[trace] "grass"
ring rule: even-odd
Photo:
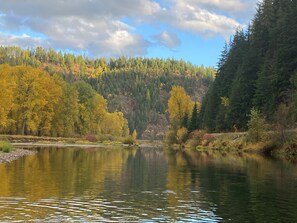
[[[7,141],[0,141],[0,151],[2,151],[6,153],[8,153],[12,151],[13,147],[11,143]]]

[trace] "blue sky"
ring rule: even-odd
[[[240,26],[245,27],[253,17],[257,4],[257,0],[124,0],[52,0],[48,1],[38,0],[0,0],[0,45],[15,45],[25,48],[33,48],[39,46],[84,54],[94,58],[101,57],[135,56],[183,59],[199,65],[215,66],[217,62],[225,41],[229,40],[235,29]]]

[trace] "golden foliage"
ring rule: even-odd
[[[36,135],[71,136],[78,134],[86,134],[90,133],[94,134],[103,133],[119,136],[127,136],[129,133],[127,121],[121,112],[109,113],[107,110],[107,103],[105,99],[94,91],[89,85],[82,81],[78,82],[73,85],[68,84],[61,78],[57,75],[50,76],[48,73],[40,69],[24,66],[11,67],[7,65],[0,65],[0,129],[3,133],[29,135],[27,134]]]
[[[9,120],[8,119],[8,113],[12,110],[14,103],[13,98],[16,85],[11,75],[7,65],[1,65],[0,68],[0,128],[6,127],[7,124]]]
[[[170,92],[170,98],[168,102],[168,111],[170,116],[170,120],[173,126],[176,127],[180,127],[183,119],[186,114],[187,114],[190,119],[191,114],[194,104],[195,103],[191,101],[189,94],[188,96],[184,89],[184,88],[180,86],[174,86]]]

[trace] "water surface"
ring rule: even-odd
[[[297,166],[292,164],[256,155],[227,155],[193,152],[184,152],[172,153],[157,149],[89,148],[39,148],[36,155],[22,158],[9,164],[0,164],[0,222],[92,222],[243,222],[294,222],[297,218]]]

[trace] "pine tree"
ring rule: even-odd
[[[199,115],[197,102],[195,102],[192,112],[192,114],[189,127],[189,132],[191,132],[199,128]]]

